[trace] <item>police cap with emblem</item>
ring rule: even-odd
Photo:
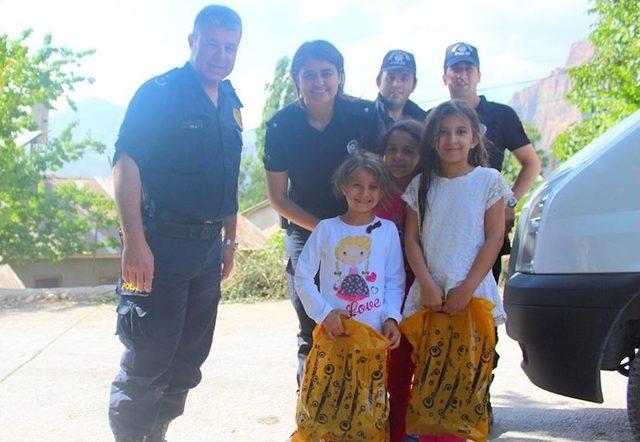
[[[411,71],[415,77],[416,71],[416,65],[414,55],[406,51],[397,49],[399,50],[392,50],[387,53],[384,58],[380,69],[381,73],[383,71],[405,69]]]
[[[479,68],[479,59],[477,49],[468,43],[460,42],[448,46],[445,53],[444,68],[445,71],[457,63],[462,62],[470,63]]]

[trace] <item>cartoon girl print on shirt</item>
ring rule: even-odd
[[[371,238],[366,236],[351,236],[341,239],[335,248],[336,264],[336,268],[334,274],[337,280],[334,286],[337,296],[341,299],[349,301],[358,301],[368,297],[371,293],[367,282],[375,282],[377,275],[373,272],[369,272],[368,268],[371,251]],[[343,273],[341,269],[342,265],[348,266],[348,274],[342,278]],[[364,270],[360,271],[358,266],[364,262]],[[377,287],[372,287],[373,294],[377,293]]]

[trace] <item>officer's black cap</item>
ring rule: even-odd
[[[460,42],[452,45],[448,46],[445,53],[444,68],[445,72],[450,67],[459,62],[467,62],[472,64],[479,68],[479,58],[477,49],[468,43]]]
[[[405,69],[411,71],[415,77],[416,73],[416,65],[414,55],[406,51],[397,49],[398,50],[392,50],[387,53],[384,58],[380,70],[381,72],[384,71]]]

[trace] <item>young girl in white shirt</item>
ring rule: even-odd
[[[408,205],[405,240],[407,258],[415,275],[415,281],[408,295],[405,317],[424,307],[455,315],[465,308],[473,296],[486,298],[495,304],[494,317],[496,324],[503,323],[505,316],[497,285],[490,272],[503,241],[505,197],[511,196],[511,190],[498,171],[485,167],[487,155],[482,138],[482,126],[474,110],[463,100],[451,100],[440,105],[430,113],[421,144],[421,173],[412,180],[403,196]]]
[[[401,312],[405,276],[402,253],[397,228],[393,222],[376,217],[373,212],[380,201],[385,202],[393,197],[394,189],[393,178],[383,161],[376,155],[368,152],[356,150],[336,169],[332,180],[336,194],[345,198],[348,206],[347,212],[337,217],[321,221],[312,232],[300,256],[295,273],[295,286],[308,315],[319,324],[323,324],[325,331],[331,340],[344,333],[342,318],[352,318],[370,326],[387,337],[390,342],[390,350],[399,346],[400,336],[397,326],[402,317]],[[320,270],[319,289],[313,281],[318,269]]]
[[[412,180],[403,196],[408,205],[405,233],[405,247],[407,258],[415,275],[415,281],[409,291],[403,314],[408,317],[424,307],[454,315],[466,308],[472,297],[484,298],[494,303],[493,318],[496,325],[503,323],[506,318],[498,288],[491,270],[503,242],[505,223],[505,198],[511,196],[511,190],[498,171],[487,167],[487,154],[483,141],[483,128],[474,109],[462,100],[451,100],[440,105],[430,112],[421,143],[421,173]],[[420,441],[445,441],[464,440],[454,436],[421,436]]]

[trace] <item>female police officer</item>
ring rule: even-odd
[[[290,72],[300,99],[280,110],[267,124],[264,163],[266,171],[269,199],[275,210],[288,221],[285,239],[285,252],[288,259],[286,270],[289,294],[299,319],[298,348],[298,385],[302,377],[305,358],[312,346],[312,333],[315,323],[307,315],[294,287],[293,278],[298,257],[311,231],[321,219],[333,217],[345,211],[344,202],[336,198],[332,191],[330,180],[334,171],[351,149],[358,148],[373,150],[376,132],[375,108],[372,102],[344,96],[343,89],[345,77],[344,60],[340,52],[329,42],[322,40],[305,42],[298,49],[293,58]]]

